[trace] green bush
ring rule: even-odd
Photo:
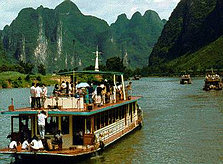
[[[37,76],[36,80],[41,81],[41,77],[39,76]]]
[[[25,78],[26,81],[30,81],[30,75],[28,74]]]
[[[5,81],[3,81],[1,85],[2,85],[2,88],[8,88],[8,83]]]

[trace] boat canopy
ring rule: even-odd
[[[62,72],[57,74],[60,75],[67,75],[67,76],[75,74],[106,74],[117,75],[121,75],[125,74],[121,72],[105,71],[100,71],[88,70],[86,71],[76,71]]]

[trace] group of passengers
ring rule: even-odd
[[[69,82],[62,81],[61,85],[56,84],[53,91],[54,96],[69,96],[77,98],[83,98],[85,103],[88,104],[95,104],[99,106],[103,105],[107,103],[114,103],[115,101],[123,100],[124,98],[123,87],[121,83],[119,82],[115,85],[111,82],[110,82],[105,79],[104,81],[100,82],[95,82],[83,83],[86,85],[78,85],[77,83],[76,87],[73,86],[73,82],[71,80],[70,84]],[[127,91],[132,89],[131,88],[131,83],[130,81],[127,87],[126,86]],[[114,96],[113,92],[116,92],[116,98]]]
[[[19,151],[23,150],[28,151],[35,151],[49,149],[49,143],[45,140],[38,138],[35,134],[31,139],[29,138],[25,138],[22,142],[17,139],[10,136],[10,137],[7,138],[11,138],[11,141],[8,147],[9,147],[10,150],[14,150]],[[62,134],[60,130],[59,129],[55,135],[54,134],[54,139],[50,145],[58,145],[58,150],[62,150],[62,142],[63,144],[62,138]]]
[[[9,149],[12,150],[28,150],[30,151],[35,150],[39,150],[44,149],[43,143],[42,140],[41,140],[37,138],[39,137],[35,136],[31,139],[26,138],[22,143],[19,141],[12,138],[10,143],[9,145]]]
[[[40,88],[40,84],[38,83],[34,84],[36,83],[32,83],[32,85],[30,89],[31,99],[31,107],[32,109],[37,108],[42,108],[40,107],[44,105],[42,105],[46,99],[47,95],[47,87],[43,84]]]
[[[220,76],[217,74],[207,74],[205,78],[207,80],[220,80]]]
[[[182,78],[190,78],[190,75],[188,74],[184,75],[182,75]]]

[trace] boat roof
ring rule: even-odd
[[[97,71],[91,70],[87,70],[85,71],[71,71],[58,73],[58,75],[71,75],[80,73],[81,74],[107,74],[117,75],[121,75],[125,74],[121,72],[105,71]]]
[[[104,105],[104,106],[92,108],[94,109],[89,111],[85,110],[81,111],[79,108],[79,110],[77,109],[45,109],[43,110],[48,111],[48,114],[51,115],[69,115],[84,116],[88,116],[103,112],[108,110],[122,106],[128,104],[135,102],[141,98],[141,96],[137,97],[132,97],[131,100],[122,101],[116,102],[118,103],[108,104]],[[13,111],[4,111],[0,112],[1,114],[6,115],[27,115],[38,114],[38,110],[31,110],[31,108],[19,108],[21,109],[16,109]]]

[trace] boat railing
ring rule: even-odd
[[[116,103],[120,101],[124,101],[123,93],[121,92],[116,92],[116,94],[110,94],[111,93],[104,95],[94,95],[93,94],[92,99],[90,102],[89,100],[86,101],[86,95],[80,95],[76,96],[71,94],[69,95],[63,94],[65,95],[56,95],[48,97],[45,98],[43,104],[43,108],[48,109],[55,109],[53,108],[60,109],[77,109],[81,111],[88,110],[89,110],[88,107],[89,105],[91,109],[92,108],[95,106],[102,106],[108,104],[112,104]],[[128,100],[130,100],[131,99],[132,91],[133,90],[126,89],[126,95]],[[88,99],[89,99],[89,97],[87,98]]]

